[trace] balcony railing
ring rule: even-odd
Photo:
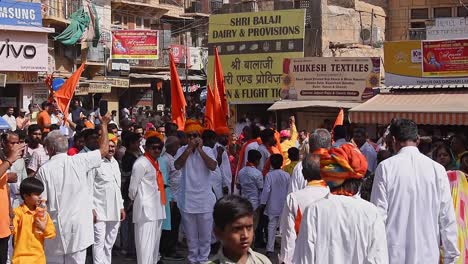
[[[409,31],[409,39],[412,40],[426,40],[426,29],[424,28],[410,28]]]
[[[45,18],[48,17],[54,17],[56,18],[68,20],[73,12],[77,11],[81,6],[81,1],[77,0],[42,0],[42,3],[45,8]]]

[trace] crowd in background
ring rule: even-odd
[[[18,223],[19,212],[26,215],[36,206],[26,206],[27,202],[40,204],[40,197],[31,197],[35,194],[47,199],[48,216],[55,226],[45,226],[47,221],[34,224],[42,227],[38,245],[44,244],[48,263],[84,263],[87,257],[97,263],[110,263],[114,244],[118,237],[120,242],[117,246],[123,254],[142,263],[184,259],[179,250],[183,240],[188,248],[187,263],[206,263],[210,254],[233,259],[223,248],[227,246],[217,230],[215,203],[235,199],[229,194],[237,194],[247,200],[252,209],[253,248],[264,248],[268,258],[288,263],[432,263],[439,258],[439,248],[443,248],[444,263],[466,263],[465,225],[458,217],[465,214],[463,195],[467,190],[468,161],[467,142],[464,134],[454,134],[444,140],[420,135],[414,122],[407,120],[396,120],[380,133],[380,137],[373,143],[364,127],[330,126],[330,122],[324,122],[324,128],[311,131],[297,130],[294,116],[283,128],[278,130],[272,119],[262,123],[257,119],[241,118],[232,130],[226,127],[208,130],[196,119],[187,120],[185,127],[180,128],[170,120],[170,116],[146,109],[121,109],[118,123],[116,111],[101,118],[98,109],[88,111],[82,108],[79,100],[75,100],[66,119],[53,102],[45,102],[40,106],[31,104],[28,110],[9,108],[3,117],[12,129],[2,134],[2,164],[6,164],[4,184],[8,183],[8,206],[0,204],[0,263],[7,259],[15,263],[26,254],[22,248],[25,238],[16,225],[11,232],[2,229],[2,224]],[[250,254],[255,254],[249,249],[252,238],[246,235],[245,241],[238,245]],[[280,254],[275,256],[275,234],[281,232]],[[28,260],[42,259],[39,248]],[[333,244],[330,240],[343,240],[353,245]],[[37,178],[40,182],[26,182],[29,177]],[[10,233],[15,236],[14,243],[10,242]],[[269,263],[259,255],[262,262],[249,263]],[[363,199],[347,199],[357,195]],[[426,224],[420,224],[420,219],[426,219]],[[349,232],[337,233],[340,228]]]

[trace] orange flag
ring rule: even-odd
[[[216,84],[218,92],[220,99],[221,108],[225,118],[227,119],[229,116],[229,109],[226,96],[226,89],[223,70],[218,51],[217,47],[215,47],[215,52],[214,71]]]
[[[186,102],[178,74],[172,53],[173,52],[169,52],[170,64],[171,88],[171,101],[172,117],[172,121],[177,124],[178,128],[183,130],[185,126],[185,120],[186,120],[185,116]]]
[[[213,106],[214,110],[213,117],[213,121],[214,127],[228,127],[227,121],[227,117],[222,108],[221,101],[219,93],[219,89],[217,87],[217,78],[215,75],[215,80],[214,78],[213,83],[214,87],[212,92],[213,92],[214,103]]]
[[[70,103],[73,96],[82,73],[83,72],[85,67],[85,63],[82,63],[80,67],[69,77],[58,91],[54,93],[55,100],[56,100],[58,108],[60,109],[64,116],[65,121],[66,120],[68,116],[68,112]]]
[[[204,119],[205,123],[205,126],[207,129],[214,130],[215,127],[214,124],[215,100],[213,92],[209,84],[207,86],[207,97],[205,109],[205,115]]]
[[[343,125],[344,119],[344,112],[342,108],[341,108],[338,114],[333,127],[334,128],[339,125]]]

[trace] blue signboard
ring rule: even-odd
[[[41,27],[42,25],[41,3],[19,2],[8,0],[0,0],[0,25],[28,26],[37,26]]]

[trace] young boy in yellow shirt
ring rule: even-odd
[[[53,239],[56,235],[54,224],[45,208],[41,208],[39,208],[42,201],[40,196],[44,190],[44,186],[41,181],[33,177],[30,177],[23,180],[20,185],[20,194],[25,203],[14,209],[13,229],[14,243],[14,251],[12,260],[12,264],[21,264],[25,263],[46,264],[46,259],[44,249],[44,239]],[[41,209],[45,210],[40,213]]]

